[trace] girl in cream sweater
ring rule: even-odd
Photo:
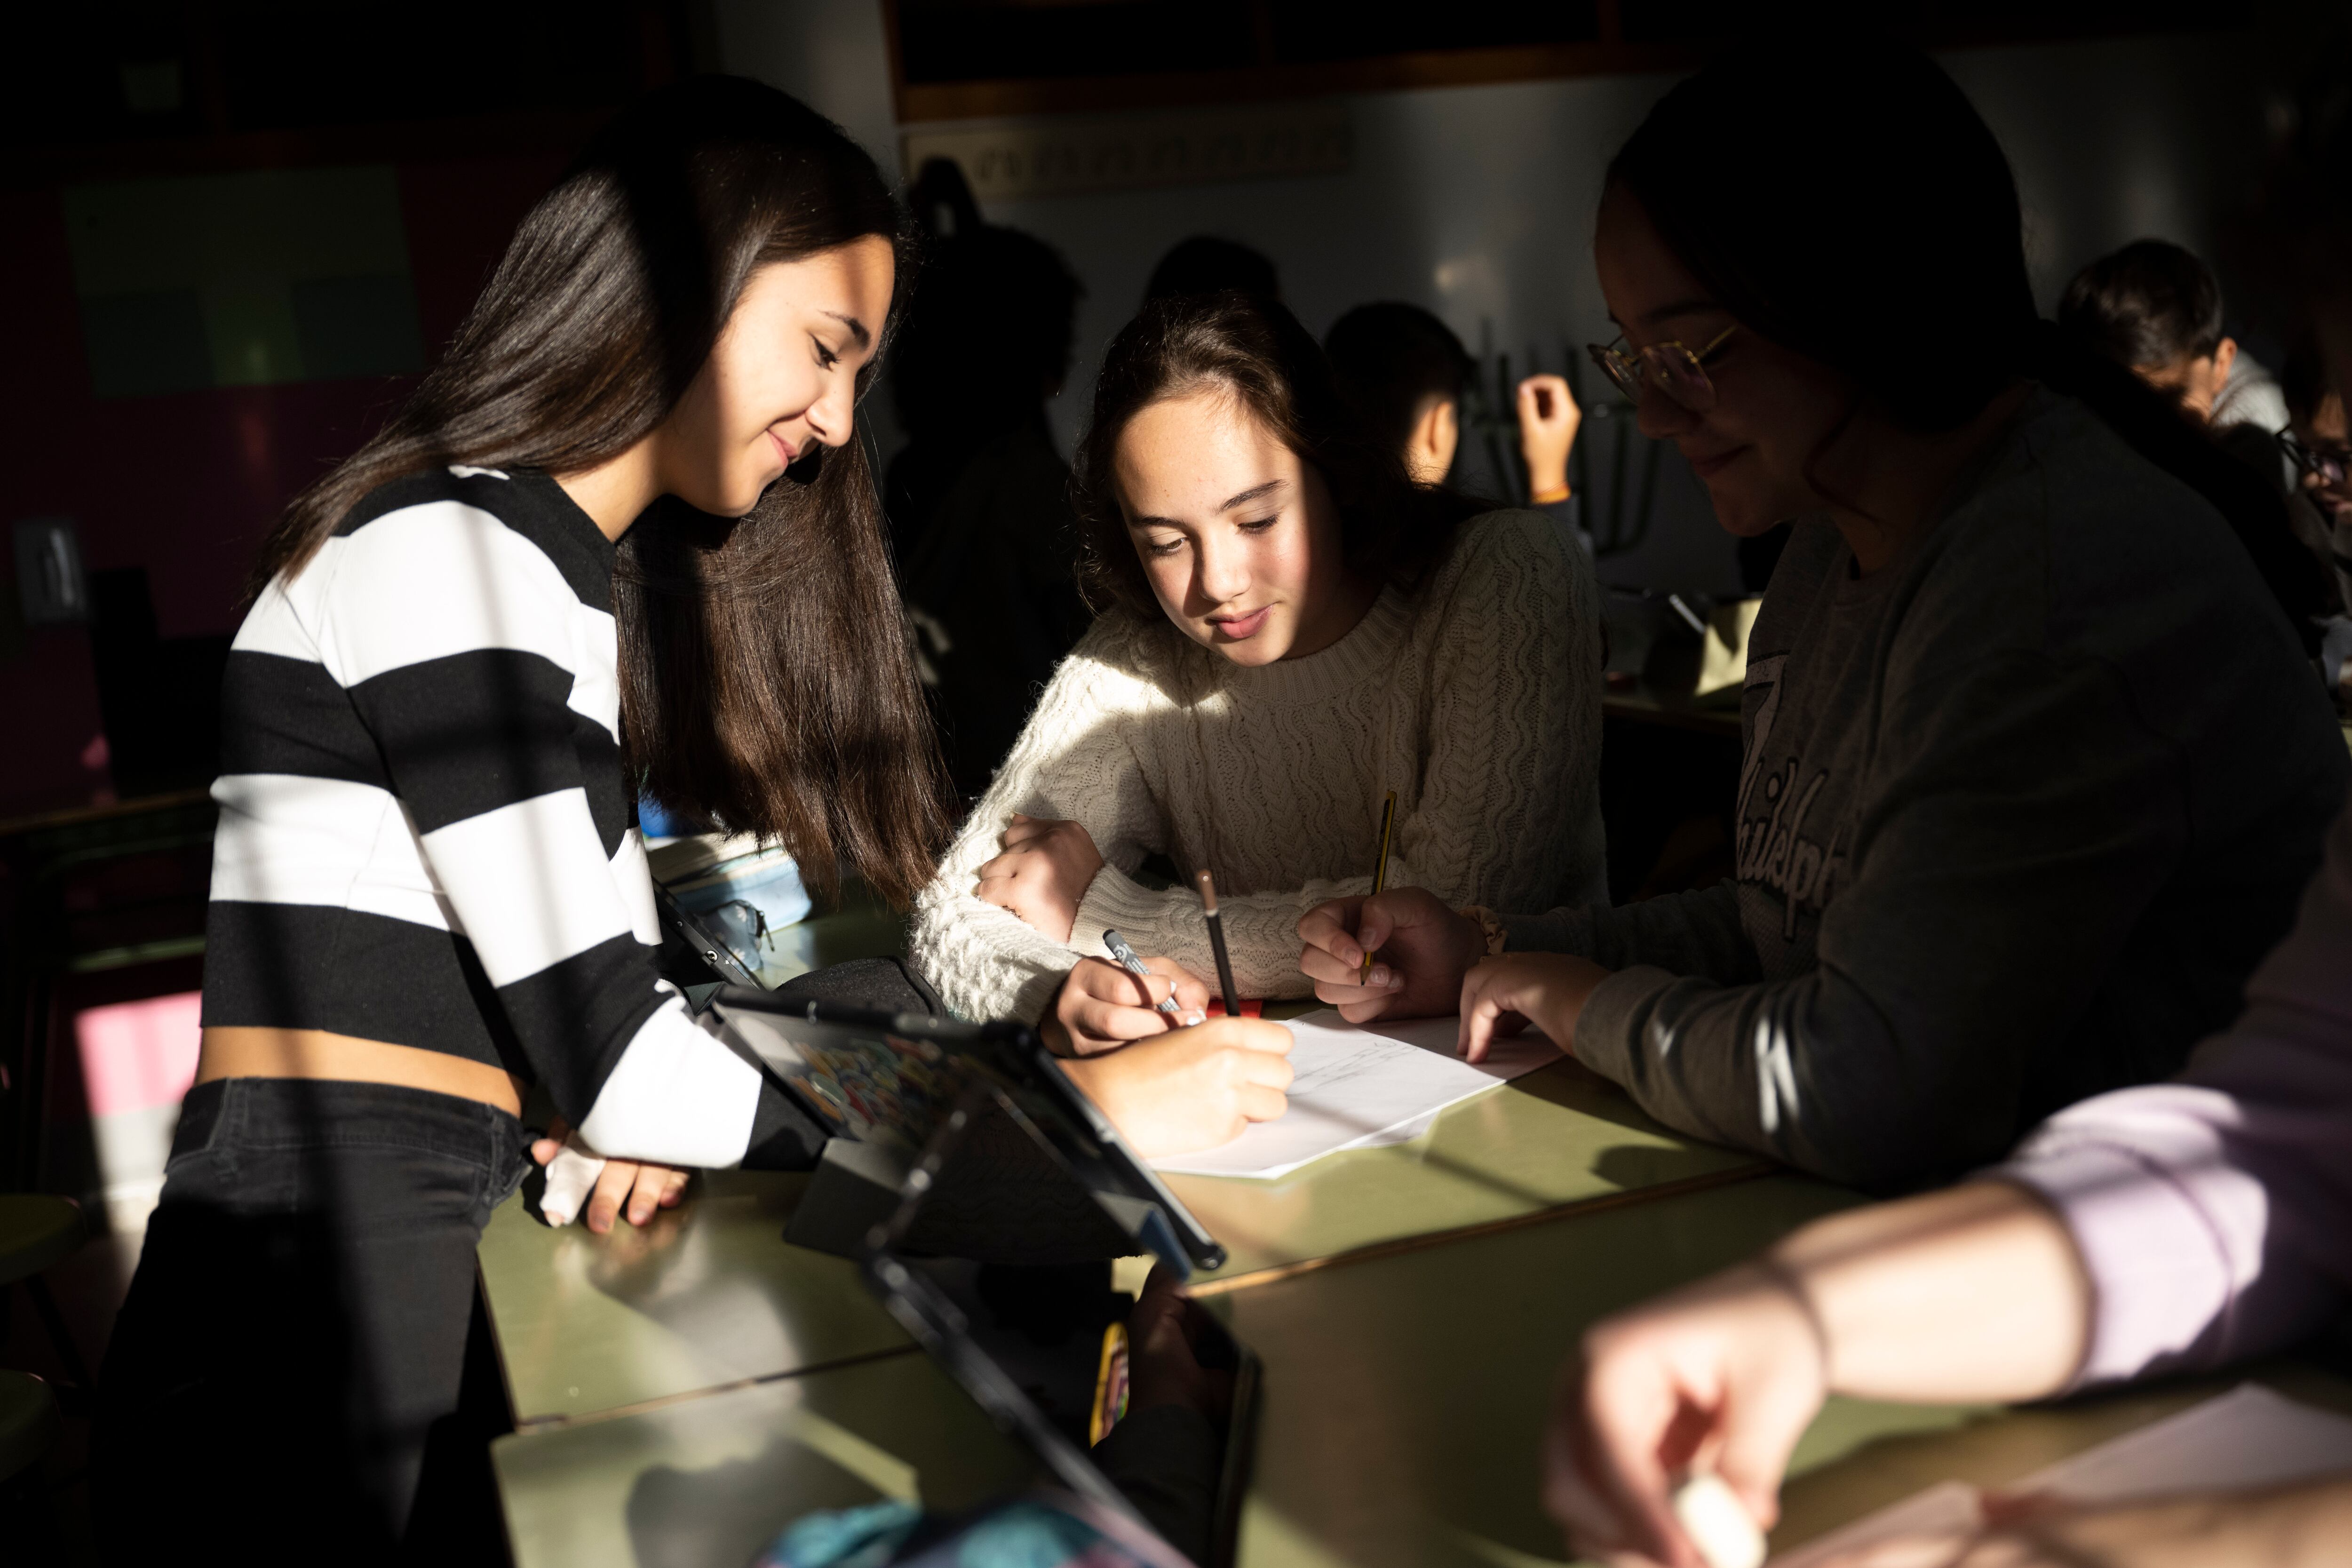
[[[1040,1019],[1059,1047],[1087,1057],[1166,1031],[1173,1021],[1149,1005],[1172,993],[1185,1014],[1205,1007],[1213,966],[1199,899],[1189,883],[1159,890],[1136,877],[1147,856],[1214,872],[1237,985],[1251,997],[1306,996],[1296,924],[1308,907],[1369,888],[1385,793],[1398,793],[1390,885],[1424,887],[1454,904],[1528,908],[1528,900],[1605,898],[1602,836],[1597,804],[1601,650],[1591,569],[1540,513],[1476,510],[1448,492],[1412,486],[1396,458],[1362,439],[1335,395],[1320,349],[1282,306],[1225,295],[1150,305],[1111,345],[1076,470],[1089,596],[1108,607],[1057,671],[1019,740],[918,902],[911,948],[948,1004],[963,1016]],[[1151,956],[1149,989],[1103,957],[1107,928]]]

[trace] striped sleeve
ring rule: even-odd
[[[619,761],[614,647],[608,572],[580,567],[578,548],[555,552],[486,508],[441,500],[388,511],[333,538],[288,602],[310,599],[318,656],[374,742],[384,777],[452,932],[464,938],[520,1053],[583,1136],[604,1154],[701,1167],[739,1163],[752,1138],[763,1089],[758,1070],[692,1023],[677,993],[658,979],[652,957],[659,937],[641,842],[630,820]]]

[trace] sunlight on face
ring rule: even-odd
[[[1654,387],[1645,389],[1639,405],[1638,427],[1651,439],[1673,439],[1708,492],[1718,520],[1732,533],[1748,537],[1824,506],[1806,473],[1814,455],[1846,416],[1853,394],[1844,377],[1745,329],[1732,335],[1704,367],[1717,394],[1714,407],[1705,415],[1692,414]],[[1634,347],[1675,340],[1696,350],[1736,322],[1666,245],[1637,201],[1613,186],[1602,202],[1595,239],[1596,265],[1611,316]]]
[[[1133,542],[1163,612],[1190,637],[1238,665],[1257,666],[1318,652],[1347,634],[1370,602],[1343,563],[1339,516],[1321,477],[1234,397],[1221,390],[1206,390],[1150,405],[1129,420],[1118,443],[1114,467]]]
[[[790,464],[818,446],[840,447],[852,433],[857,373],[873,355],[890,301],[896,267],[889,241],[871,235],[834,249],[761,268],[751,276],[707,360],[658,433],[656,461],[663,488],[707,513],[730,517],[745,516]]]

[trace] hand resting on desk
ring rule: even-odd
[[[630,1223],[642,1227],[658,1209],[677,1206],[691,1173],[683,1169],[647,1163],[607,1159],[594,1152],[560,1117],[553,1120],[546,1135],[531,1143],[531,1157],[549,1171],[547,1187],[541,1211],[551,1225],[561,1228],[584,1209],[586,1227],[597,1235],[610,1232],[625,1202]]]
[[[1197,1152],[1233,1141],[1251,1122],[1275,1120],[1284,1114],[1293,1070],[1286,1058],[1293,1042],[1287,1028],[1261,1020],[1220,1018],[1200,1026],[1164,1033],[1112,1052],[1066,1061],[1062,1069],[1102,1110],[1139,1154],[1148,1158]]]
[[[1514,952],[1484,959],[1466,973],[1460,991],[1458,1053],[1473,1063],[1484,1060],[1495,1038],[1511,1037],[1530,1023],[1564,1050],[1572,1049],[1578,1018],[1593,991],[1612,972],[1589,960],[1563,953]]]

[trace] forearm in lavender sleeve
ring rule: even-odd
[[[2096,1290],[2095,1329],[2078,1381],[2095,1383],[2212,1365],[2276,1349],[2316,1327],[2352,1289],[2352,1169],[2341,1155],[2352,1118],[2352,809],[2331,826],[2324,866],[2305,897],[2294,927],[2248,982],[2248,1010],[2229,1031],[2202,1046],[2176,1081],[2116,1091],[2084,1101],[2044,1122],[1997,1173],[2036,1191],[2067,1220]]]
[[[1801,1292],[1822,1333],[1832,1390],[1852,1397],[1936,1403],[2011,1401],[2044,1396],[2067,1384],[2081,1362],[2090,1313],[2090,1290],[2065,1227],[2048,1206],[2018,1185],[1975,1181],[1928,1195],[1851,1211],[1814,1223],[1783,1240],[1768,1256],[1769,1264]]]

